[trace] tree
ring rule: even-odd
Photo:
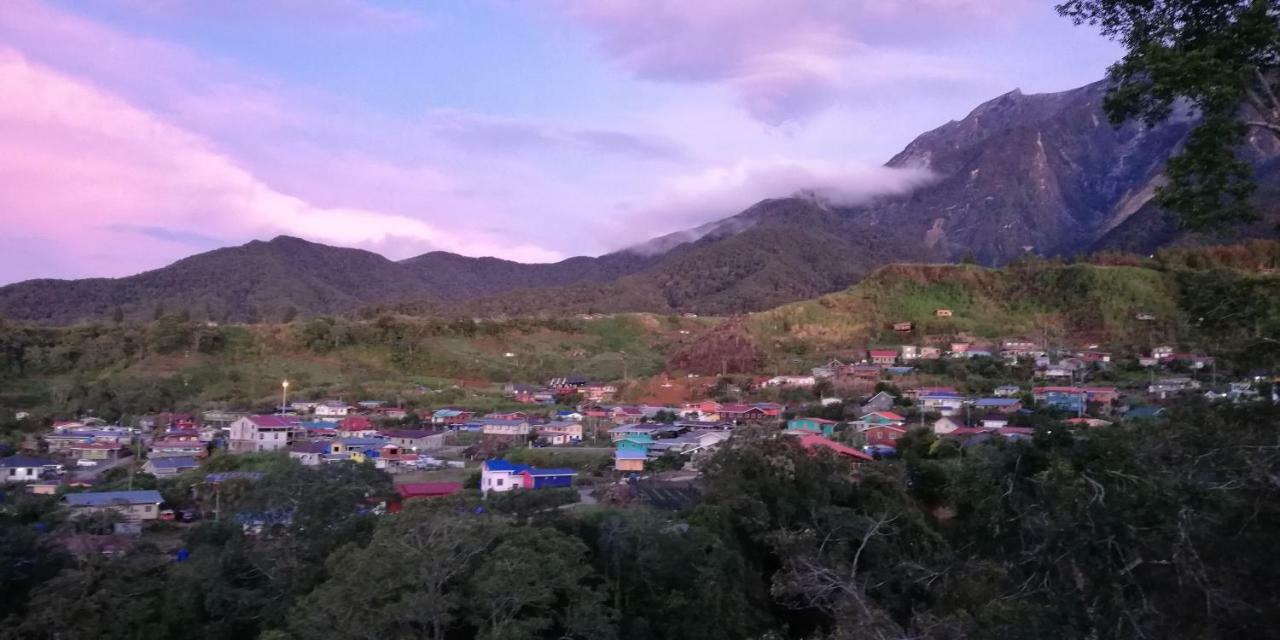
[[[1280,139],[1280,12],[1275,0],[1068,0],[1056,6],[1059,13],[1078,23],[1099,27],[1104,35],[1121,41],[1128,51],[1108,72],[1112,82],[1104,107],[1114,124],[1137,118],[1151,125],[1168,119],[1184,100],[1199,118],[1180,153],[1169,159],[1166,169],[1168,183],[1157,190],[1157,202],[1177,213],[1184,228],[1206,229],[1218,224],[1252,219],[1255,215],[1247,200],[1255,190],[1252,166],[1239,153],[1249,131],[1260,132]]]

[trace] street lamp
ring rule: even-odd
[[[282,383],[282,396],[281,411],[281,415],[283,415],[286,409],[287,405],[287,391],[289,386],[289,382],[285,379]]]

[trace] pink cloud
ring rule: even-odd
[[[964,77],[969,72],[951,59],[901,47],[969,28],[978,21],[1002,21],[1010,11],[1029,5],[1029,0],[800,0],[789,2],[765,0],[549,0],[553,7],[595,33],[602,49],[619,64],[641,78],[670,82],[723,84],[736,94],[742,107],[759,120],[773,124],[805,118],[849,89],[865,88],[887,80]]]
[[[163,20],[186,20],[215,21],[238,24],[255,23],[291,28],[302,26],[341,30],[375,29],[380,30],[415,30],[425,26],[426,21],[421,14],[410,10],[389,8],[380,4],[364,0],[220,0],[212,2],[205,0],[97,0],[99,2],[123,7],[142,15]]]
[[[403,255],[438,249],[532,261],[554,260],[562,256],[537,246],[436,225],[402,213],[349,206],[324,207],[271,187],[206,140],[96,87],[27,60],[18,52],[0,47],[0,94],[10,98],[0,102],[0,207],[8,235],[57,240],[62,274],[124,275],[192,252],[183,235],[233,242],[285,233],[346,246],[360,246]],[[145,244],[152,251],[136,251],[128,240],[138,241],[139,229],[153,230]],[[0,274],[0,278],[11,280],[40,274],[17,271]],[[170,231],[169,239],[157,238],[156,229]]]

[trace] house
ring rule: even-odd
[[[903,345],[899,348],[900,352],[900,359],[905,362],[913,361],[919,357],[919,347],[915,345]]]
[[[540,425],[537,432],[539,437],[554,445],[565,444],[582,440],[583,434],[583,429],[580,423],[564,421],[554,421],[544,425]]]
[[[861,431],[865,439],[866,445],[870,447],[876,447],[887,446],[896,448],[897,442],[908,430],[902,423],[885,423],[883,424],[872,424],[864,427]]]
[[[934,311],[935,317],[944,318],[950,318],[953,314],[952,310],[944,308],[939,308]]]
[[[1151,357],[1160,361],[1171,359],[1175,352],[1174,346],[1162,345],[1153,348],[1151,352]]]
[[[935,421],[932,428],[933,433],[940,435],[945,435],[954,433],[961,429],[967,428],[963,421],[959,417],[953,416],[944,416]]]
[[[1015,340],[1005,340],[1001,342],[1000,350],[1003,355],[1010,356],[1017,358],[1031,355],[1037,351],[1037,344],[1031,341],[1014,339]]]
[[[347,417],[354,408],[344,402],[335,400],[328,400],[317,403],[314,412],[315,416],[322,418],[338,418]]]
[[[647,456],[647,452],[643,450],[628,448],[619,448],[615,450],[615,470],[627,472],[643,472]]]
[[[1200,387],[1199,382],[1187,377],[1171,377],[1157,380],[1148,386],[1148,392],[1162,399],[1166,398],[1171,395],[1194,390]]]
[[[5,458],[0,458],[0,484],[9,483],[26,483],[38,481],[48,472],[56,472],[60,465],[50,459],[20,455],[16,455]]]
[[[981,417],[980,422],[981,426],[986,429],[1001,429],[1009,426],[1009,415],[1002,413],[994,413]]]
[[[879,411],[889,411],[895,406],[896,398],[887,392],[883,391],[877,393],[869,399],[861,406],[861,410],[864,414]]]
[[[289,447],[288,454],[291,459],[298,460],[303,466],[318,466],[325,460],[331,449],[330,443],[317,441],[301,441],[295,443]]]
[[[514,412],[491,413],[483,416],[483,419],[490,420],[526,421],[529,419],[529,415],[522,411],[512,411]]]
[[[160,505],[164,501],[159,492],[154,490],[142,490],[138,491],[119,491],[67,494],[62,500],[72,511],[74,516],[82,516],[109,510],[116,511],[130,521],[153,520],[158,518]]]
[[[198,467],[198,462],[195,457],[187,456],[170,456],[166,457],[151,458],[142,467],[143,471],[159,478],[176,476]]]
[[[816,384],[816,380],[814,376],[776,376],[764,382],[766,387],[811,387]]]
[[[290,403],[289,408],[297,414],[307,414],[314,413],[318,403],[316,402],[300,401],[297,401]]]
[[[1020,387],[1012,385],[1005,385],[994,388],[993,396],[1000,398],[1010,398],[1019,396],[1021,393]]]
[[[528,436],[531,431],[531,426],[528,420],[514,419],[482,419],[477,421],[481,428],[482,433],[489,435],[516,437],[521,437]]]
[[[873,364],[882,365],[890,365],[895,364],[898,356],[898,351],[895,349],[872,349],[868,351],[868,358]]]
[[[365,451],[372,451],[380,449],[387,442],[381,438],[344,437],[346,438],[338,438],[329,443],[329,453],[334,455],[348,453],[357,453],[363,456]]]
[[[656,431],[658,427],[654,425],[644,424],[638,424],[634,425],[625,425],[612,428],[609,430],[611,441],[616,442],[634,436],[651,436]]]
[[[928,346],[920,347],[918,358],[926,360],[936,360],[941,358],[942,354],[942,350],[938,347]]]
[[[758,406],[742,404],[727,404],[721,406],[719,413],[720,419],[738,423],[749,423],[762,422],[768,417],[765,410]]]
[[[811,433],[830,437],[829,436],[833,435],[837,422],[832,420],[812,417],[803,417],[789,420],[786,426],[787,432]]]
[[[996,412],[1006,414],[1014,413],[1022,409],[1022,405],[1021,401],[1015,398],[1000,398],[981,398],[974,401],[972,406],[976,409],[986,412]]]
[[[627,449],[643,451],[647,453],[655,443],[655,439],[649,435],[632,435],[619,440],[614,443],[617,450]]]
[[[403,448],[418,451],[438,450],[444,447],[445,436],[447,432],[443,430],[407,429],[382,432],[382,435],[392,443]]]
[[[1044,404],[1046,407],[1063,411],[1077,413],[1083,411],[1087,402],[1087,393],[1083,388],[1073,387],[1034,387],[1033,396],[1037,402]]]
[[[149,457],[156,458],[171,456],[185,456],[202,457],[207,454],[207,444],[200,440],[199,436],[179,436],[155,439],[151,443],[148,450]]]
[[[486,493],[491,491],[502,492],[518,489],[530,489],[571,487],[577,472],[571,469],[539,468],[521,464],[516,464],[500,459],[491,459],[484,462],[482,466],[481,490]]]
[[[849,459],[858,463],[872,461],[873,459],[870,455],[851,447],[814,434],[804,434],[799,436],[800,446],[812,452],[821,449],[831,451],[840,457]]]
[[[91,442],[87,443],[75,444],[65,449],[70,456],[85,460],[106,461],[119,459],[126,446],[118,443],[102,442]]]
[[[454,409],[438,409],[432,413],[431,421],[435,424],[442,425],[451,425],[464,423],[470,421],[473,415],[472,412]]]
[[[368,416],[352,415],[343,418],[339,421],[336,431],[338,436],[347,437],[368,437],[376,435],[378,431],[372,420]]]
[[[593,402],[602,402],[610,400],[617,393],[617,388],[615,385],[603,383],[589,383],[582,388],[582,392],[588,401]]]
[[[972,343],[964,342],[955,342],[951,343],[949,351],[952,355],[954,357],[964,356],[970,349]]]
[[[905,424],[905,417],[893,412],[885,411],[883,412],[873,412],[863,415],[857,420],[850,423],[855,429],[864,430],[868,427],[882,425],[901,425]]]
[[[894,323],[892,327],[895,332],[906,333],[910,333],[913,329],[913,322],[898,322]]]
[[[296,417],[273,415],[251,415],[232,422],[228,429],[229,450],[233,452],[273,451],[286,448],[292,443],[295,431],[299,429]]]
[[[957,393],[950,393],[942,391],[933,391],[920,396],[919,401],[923,410],[938,413],[944,416],[952,415],[962,410],[964,403],[964,398]]]

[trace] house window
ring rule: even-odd
[[[497,479],[496,482],[497,486],[503,486],[504,481],[502,480],[504,479]]]
[[[11,468],[10,470],[9,468],[9,475],[12,476],[16,475],[16,469]]]
[[[145,505],[144,507],[144,511],[145,513],[149,513],[152,511],[153,507],[152,505]]]

